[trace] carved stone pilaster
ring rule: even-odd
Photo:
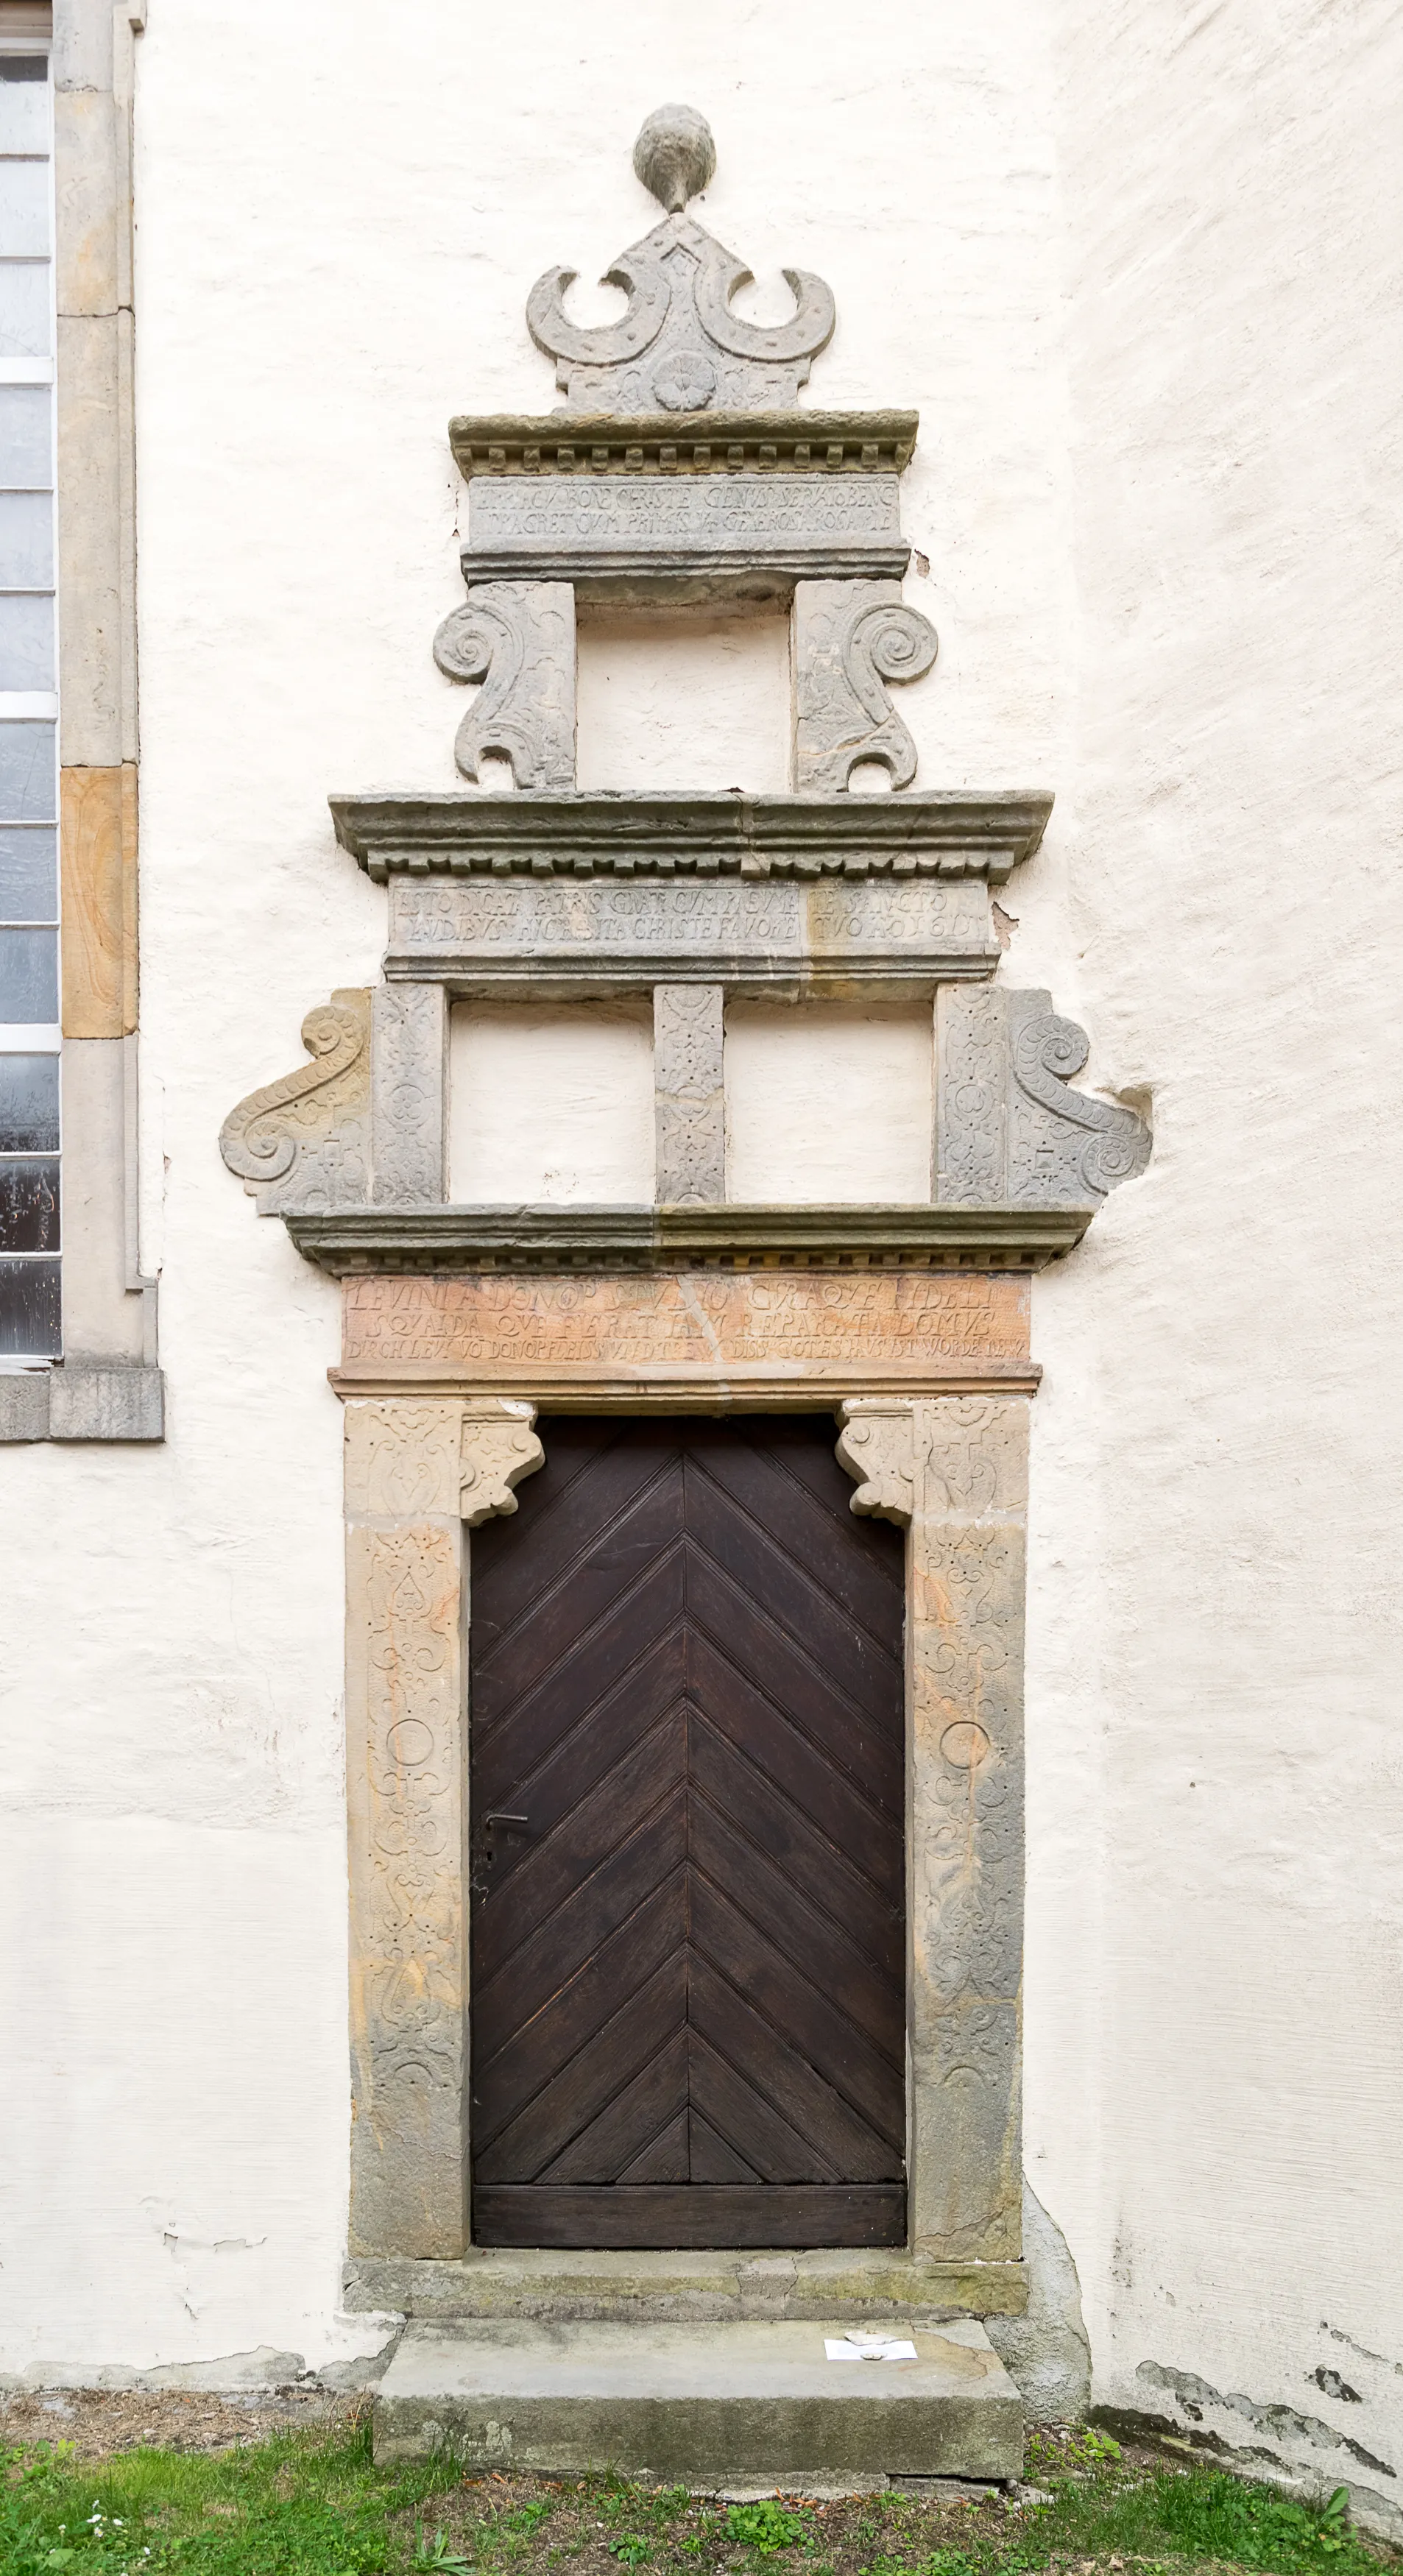
[[[370,994],[354,987],[334,992],[330,1002],[307,1013],[300,1034],[311,1061],[291,1074],[250,1094],[228,1115],[220,1134],[220,1150],[229,1169],[242,1179],[262,1215],[361,1204],[366,1199],[369,1156]]]
[[[494,754],[509,759],[517,789],[571,789],[575,782],[576,716],[576,641],[574,588],[566,582],[490,582],[474,587],[466,603],[443,620],[434,639],[434,659],[452,680],[483,683],[459,725],[455,743],[455,764],[466,777],[477,779],[483,755]]]
[[[839,1461],[862,1480],[852,1508],[890,1518],[909,1528],[907,1648],[911,1830],[909,2203],[912,2246],[920,2253],[985,2261],[1016,2259],[1021,2245],[1020,2021],[1023,1851],[1022,1697],[1028,1405],[1019,1397],[949,1397],[897,1405],[856,1400],[843,1406]]]
[[[887,695],[887,684],[917,679],[932,667],[939,646],[935,631],[923,614],[903,603],[899,581],[800,581],[795,586],[791,633],[792,670],[793,786],[800,791],[844,791],[854,766],[871,760],[887,768],[894,788],[909,786],[917,766],[914,740]]]
[[[463,1541],[459,1512],[462,1401],[348,1403],[345,1422],[347,1537],[347,1734],[353,2098],[351,2240],[353,2250],[451,2257],[467,2242],[466,2035],[466,1834],[461,1611]]]
[[[505,1399],[472,1399],[464,1405],[460,1466],[460,1515],[466,1527],[474,1528],[492,1516],[513,1514],[518,1508],[514,1486],[544,1464],[544,1449],[534,1431],[535,1409],[530,1403]]]
[[[347,1527],[347,1737],[353,2107],[351,2250],[447,2259],[462,2253],[468,2240],[467,1802],[463,1527],[517,1508],[512,1486],[544,1461],[532,1406],[515,1400],[350,1401],[345,1408],[345,1484]]]
[[[372,1198],[379,1205],[432,1204],[444,1201],[446,1184],[448,1001],[443,986],[402,983],[377,987],[373,995],[372,1054]]]
[[[654,1069],[656,1136],[655,1199],[661,1204],[682,1206],[721,1203],[725,1197],[725,1137],[723,1055],[723,989],[718,985],[677,983],[657,986],[654,992]]]
[[[1054,1014],[1047,991],[941,985],[936,997],[936,1151],[933,1195],[937,1203],[1040,1208],[1093,1206],[1119,1182],[1143,1172],[1152,1150],[1149,1127],[1134,1111],[1070,1088],[1089,1051],[1086,1035],[1075,1023]]]

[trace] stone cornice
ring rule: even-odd
[[[654,1271],[704,1267],[804,1269],[914,1268],[1026,1271],[1040,1269],[1075,1247],[1092,1219],[1092,1208],[1031,1209],[934,1206],[750,1206],[721,1204],[703,1207],[372,1207],[285,1211],[285,1222],[298,1251],[334,1276],[386,1273]]]
[[[449,443],[462,476],[694,475],[768,471],[834,473],[902,472],[914,451],[919,416],[914,411],[656,413],[624,418],[586,414],[459,416],[449,421]]]
[[[329,798],[337,839],[378,882],[394,873],[601,874],[669,876],[677,873],[753,877],[815,877],[827,874],[917,873],[977,877],[999,886],[1039,845],[1054,800],[1045,793],[948,794],[916,792],[884,796],[584,795],[545,792],[502,796],[396,794]]]

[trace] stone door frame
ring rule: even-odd
[[[1023,1392],[835,1395],[830,1373],[817,1371],[748,1399],[747,1410],[834,1409],[838,1458],[855,1480],[853,1507],[903,1525],[906,1536],[908,2252],[937,2275],[948,2266],[953,2303],[970,2305],[970,2273],[984,2276],[988,2310],[1010,2307],[1021,2254],[1022,1691],[1029,1394]],[[469,1869],[467,1655],[471,1528],[516,1506],[513,1486],[544,1461],[533,1402],[522,1397],[420,1393],[346,1394],[347,1730],[352,2091],[350,2253],[449,2262],[471,2252],[468,2009]],[[575,1383],[572,1408],[624,1414],[680,1410],[673,1391],[622,1390],[602,1365],[597,1386]]]

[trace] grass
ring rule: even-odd
[[[399,2576],[434,2567],[452,2576],[612,2576],[643,2567],[664,2576],[1002,2576],[1047,2569],[1055,2576],[1188,2576],[1191,2569],[1270,2571],[1270,2576],[1376,2576],[1399,2563],[1393,2552],[1361,2541],[1348,2524],[1343,2491],[1309,2504],[1201,2465],[1169,2466],[1154,2454],[1133,2460],[1099,2434],[1032,2437],[1027,2471],[1045,2502],[964,2504],[894,2493],[815,2506],[791,2499],[726,2506],[605,2475],[585,2479],[467,2478],[448,2460],[377,2470],[366,2418],[321,2435],[291,2433],[212,2456],[149,2448],[86,2464],[64,2443],[0,2452],[0,2576]]]

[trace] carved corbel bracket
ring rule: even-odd
[[[224,1161],[258,1203],[260,1215],[363,1204],[367,1186],[370,1062],[369,1052],[370,994],[365,988],[336,990],[330,1002],[307,1013],[300,1035],[312,1062],[249,1095],[227,1116],[218,1139]]]
[[[443,620],[433,642],[437,667],[454,681],[483,683],[459,726],[455,742],[455,764],[465,776],[477,780],[483,756],[494,754],[509,760],[517,789],[571,789],[575,779],[576,715],[576,646],[574,589],[566,582],[498,582],[475,585],[466,603]]]
[[[838,1413],[843,1427],[836,1445],[837,1458],[847,1473],[859,1480],[850,1507],[855,1514],[885,1518],[903,1527],[910,1526],[916,1507],[916,1460],[915,1419],[912,1405],[873,1399],[855,1399],[842,1403]]]
[[[537,1411],[530,1403],[505,1399],[470,1399],[464,1404],[460,1456],[460,1516],[468,1528],[474,1528],[493,1516],[514,1514],[518,1507],[514,1486],[545,1463],[544,1447],[533,1429]]]
[[[792,633],[793,785],[797,791],[846,791],[853,768],[874,761],[888,770],[893,788],[909,786],[917,767],[915,742],[887,695],[887,684],[913,681],[931,670],[939,647],[935,630],[921,613],[903,602],[898,581],[800,581],[795,587]]]

